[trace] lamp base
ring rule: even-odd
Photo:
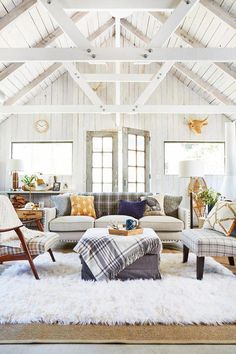
[[[13,190],[17,190],[19,187],[19,180],[18,171],[17,173],[16,171],[12,173],[12,188]]]

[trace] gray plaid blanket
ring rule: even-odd
[[[142,235],[128,236],[130,237],[108,235],[108,229],[88,229],[74,249],[83,259],[83,260],[87,265],[94,276],[96,280],[105,280],[114,279],[117,275],[117,274],[140,258],[147,254],[156,254],[161,252],[162,246],[160,239],[152,229],[144,229],[144,233]]]

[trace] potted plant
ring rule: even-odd
[[[217,192],[211,188],[210,188],[203,191],[198,194],[198,198],[207,206],[207,213],[209,213],[219,199],[219,197],[222,195],[218,192]]]
[[[28,176],[30,175],[26,175],[20,180],[24,183],[24,187],[23,185],[22,189],[27,190],[29,190],[29,201],[31,204],[32,194],[31,196],[32,188],[35,188],[35,184],[34,181],[36,180],[36,176],[34,175]]]

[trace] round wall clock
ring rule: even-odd
[[[49,124],[47,120],[42,120],[44,119],[40,120],[39,120],[35,122],[35,128],[37,132],[42,133],[46,132],[49,128]]]

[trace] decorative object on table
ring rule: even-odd
[[[225,174],[222,185],[220,189],[220,191],[223,197],[228,200],[235,200],[236,198],[236,162],[235,164],[236,158],[236,131],[235,122],[226,122],[225,125],[225,159],[226,161]]]
[[[19,177],[18,173],[19,171],[23,171],[23,161],[19,159],[11,159],[9,163],[9,167],[12,175],[12,189],[15,190],[19,189]]]
[[[146,200],[140,201],[132,201],[120,200],[119,203],[119,209],[118,214],[121,215],[125,215],[134,217],[136,219],[140,219],[144,214],[146,202]]]
[[[213,208],[206,219],[204,223],[203,228],[207,229],[211,229],[222,233],[226,236],[230,236],[235,229],[236,225],[236,202],[218,201]]]
[[[188,125],[191,130],[197,135],[200,135],[202,131],[203,126],[208,125],[208,118],[201,120],[193,119],[195,120],[190,119],[188,122]]]
[[[201,201],[203,203],[206,215],[207,214],[212,210],[212,209],[219,199],[221,195],[219,192],[217,192],[211,188],[209,188],[197,194],[197,200]],[[203,216],[205,215],[200,215]],[[206,209],[207,207],[207,211]]]
[[[51,189],[51,187],[41,178],[36,177],[35,180],[36,190],[39,191],[47,191]]]
[[[138,223],[137,220],[129,219],[127,219],[126,222],[126,230],[132,230],[136,228],[137,228]]]
[[[13,205],[15,209],[20,208],[24,208],[27,202],[27,201],[24,196],[20,195],[16,195],[11,199],[12,205]]]
[[[36,189],[34,181],[36,180],[36,176],[34,175],[25,175],[22,179],[21,181],[25,184],[22,187],[23,190],[28,190],[29,192],[29,202],[31,202],[32,197],[31,192]]]
[[[141,201],[145,200],[146,202],[144,214],[144,216],[157,215],[165,215],[164,208],[164,195],[162,194],[158,194],[156,195],[148,196],[144,196],[140,197]]]
[[[60,189],[61,183],[59,182],[54,182],[53,185],[53,189],[51,190],[56,191],[60,191]]]
[[[193,183],[193,179],[196,179],[203,176],[204,172],[204,161],[200,160],[184,160],[179,162],[179,176],[182,177],[186,177],[190,178],[190,184]],[[193,228],[193,191],[189,189],[190,201],[190,228]]]
[[[72,195],[70,196],[71,204],[71,215],[76,216],[82,215],[85,216],[90,216],[94,218],[96,218],[96,213],[94,207],[94,196],[73,195]]]
[[[35,204],[33,202],[29,202],[25,204],[27,205],[24,206],[25,209],[32,210],[35,208]]]
[[[143,230],[142,228],[126,229],[116,229],[110,228],[112,229],[108,229],[109,234],[113,235],[122,236],[132,236],[136,235],[143,234]]]
[[[43,133],[47,132],[49,128],[49,124],[47,120],[45,119],[39,119],[41,120],[37,120],[35,123],[35,128],[38,133]]]

